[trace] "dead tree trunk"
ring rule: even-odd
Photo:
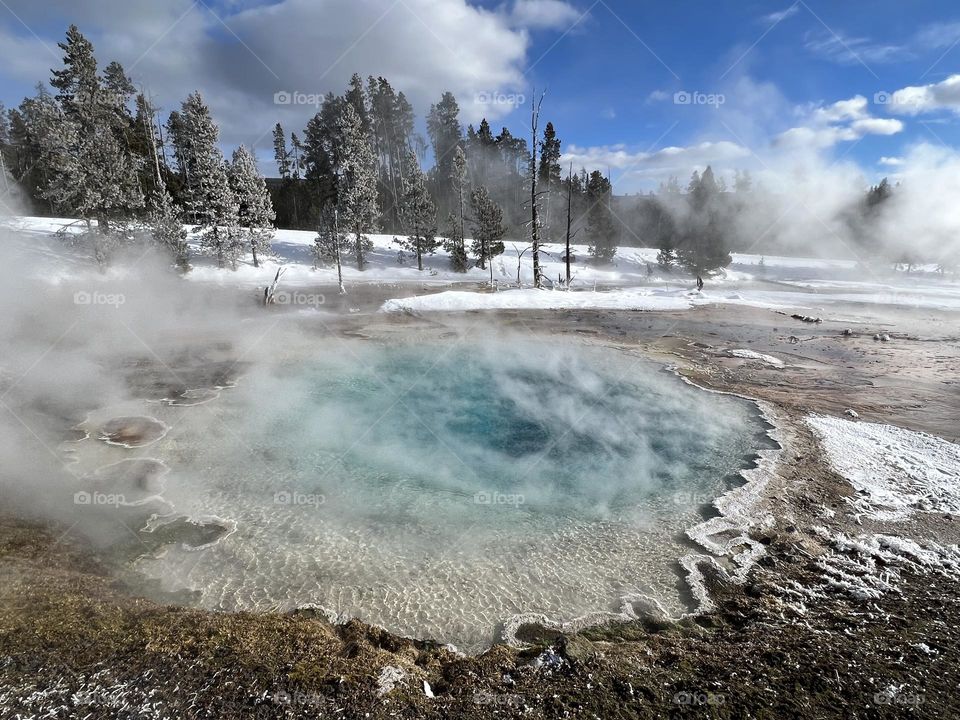
[[[540,252],[538,199],[537,188],[537,139],[539,116],[543,98],[542,93],[538,102],[534,94],[531,100],[531,150],[530,173],[531,223],[531,241],[533,264],[534,288],[541,288]]]
[[[572,162],[568,174],[567,201],[566,236],[566,254],[565,256],[566,286],[569,290],[571,279],[571,217],[572,195]]]

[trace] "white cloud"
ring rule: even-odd
[[[857,140],[867,135],[893,135],[902,131],[905,127],[900,120],[889,118],[878,118],[870,116],[868,112],[868,102],[865,97],[858,95],[852,98],[838,101],[826,106],[808,106],[798,109],[803,124],[780,133],[775,139],[774,144],[780,147],[793,148],[813,148],[822,149],[832,147],[838,143]]]
[[[774,12],[766,15],[761,18],[761,22],[765,24],[777,24],[786,19],[795,15],[799,12],[800,8],[799,2],[795,2],[794,4],[780,11]]]
[[[781,147],[804,148],[816,148],[821,149],[831,147],[843,141],[850,141],[858,139],[858,135],[849,127],[839,127],[829,126],[816,128],[801,126],[792,128],[780,134],[775,140],[775,144]]]
[[[903,157],[882,156],[879,161],[879,164],[890,167],[900,167],[904,165],[905,161]]]
[[[825,107],[817,107],[814,112],[814,119],[818,121],[829,122],[839,122],[864,118],[867,114],[868,101],[865,97],[858,95],[846,100],[841,100]]]
[[[510,17],[514,25],[534,29],[547,29],[566,30],[577,23],[584,13],[563,0],[516,0],[510,13]]]
[[[805,46],[808,51],[824,59],[843,64],[879,64],[895,62],[911,57],[913,53],[907,47],[900,45],[878,43],[868,38],[849,36],[841,32],[825,30],[817,33],[808,33],[805,39]]]
[[[904,125],[900,120],[887,118],[874,118],[870,117],[857,120],[852,123],[851,128],[858,136],[869,135],[893,135],[899,133],[904,129]]]
[[[920,47],[939,49],[950,47],[960,41],[960,22],[953,22],[951,23],[939,23],[928,26],[919,32],[916,37],[916,44]]]
[[[274,94],[281,90],[320,95],[344,90],[351,74],[383,76],[408,96],[420,118],[446,89],[457,95],[464,123],[501,117],[513,110],[513,104],[476,102],[477,95],[499,96],[526,90],[523,71],[530,42],[526,29],[514,26],[506,13],[480,8],[464,0],[364,0],[284,0],[270,4],[232,6],[232,11],[187,0],[50,0],[41,7],[32,0],[7,0],[8,6],[30,26],[38,28],[74,21],[94,43],[101,66],[114,59],[123,63],[138,84],[143,83],[166,113],[178,106],[189,92],[200,89],[210,105],[226,145],[257,142],[262,150],[269,146],[269,131],[278,120],[289,130],[301,130],[316,110],[312,105],[274,105]],[[0,72],[45,81],[58,62],[23,30],[8,24],[19,39],[13,46],[2,36],[4,64]],[[530,22],[558,17],[562,3],[538,10],[520,3]],[[55,44],[63,37],[59,34],[47,43],[59,54]]]
[[[944,110],[949,110],[960,115],[960,74],[955,74],[940,82],[921,86],[909,86],[896,91],[892,94],[878,93],[878,99],[881,98],[893,114],[913,115]]]

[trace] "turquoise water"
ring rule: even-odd
[[[156,447],[173,469],[165,496],[182,512],[230,518],[238,524],[236,532],[202,553],[173,548],[160,558],[142,561],[142,568],[173,586],[198,589],[205,606],[225,609],[290,607],[311,603],[409,635],[426,636],[476,651],[493,642],[498,624],[515,613],[532,611],[560,619],[618,607],[620,597],[640,592],[655,595],[671,610],[682,611],[674,560],[685,552],[679,534],[699,519],[702,506],[724,490],[761,444],[762,427],[752,404],[691,388],[653,364],[614,350],[564,342],[549,344],[499,340],[468,345],[382,346],[353,342],[256,370],[218,400],[184,420]]]

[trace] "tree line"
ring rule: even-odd
[[[422,270],[424,257],[444,246],[454,270],[464,272],[472,266],[488,269],[492,259],[503,253],[506,235],[530,244],[537,265],[541,244],[586,231],[594,258],[609,262],[615,251],[609,180],[598,172],[563,175],[560,165],[561,143],[551,122],[538,135],[539,107],[533,116],[530,139],[514,136],[505,126],[495,135],[487,119],[463,129],[455,96],[446,91],[426,115],[427,140],[417,134],[412,104],[385,79],[354,76],[343,95],[329,94],[301,133],[286,133],[279,122],[273,130],[273,147],[279,178],[268,181],[260,174],[252,149],[240,146],[226,159],[220,148],[218,127],[200,93],[192,93],[163,122],[144,89],[137,89],[119,62],[110,62],[101,72],[93,46],[74,25],[60,44],[64,64],[16,108],[0,112],[0,168],[18,182],[35,211],[78,218],[68,237],[88,242],[102,267],[118,247],[147,238],[168,249],[182,269],[190,268],[185,224],[193,225],[199,248],[223,266],[236,268],[239,258],[249,252],[255,265],[269,251],[274,225],[316,231],[316,262],[351,262],[363,270],[371,245],[368,234],[378,230],[405,236],[401,243]],[[430,150],[434,164],[423,169]]]
[[[366,267],[373,232],[394,233],[422,270],[424,258],[443,247],[454,270],[487,269],[512,237],[532,252],[536,285],[542,283],[539,254],[542,243],[584,243],[593,262],[613,263],[618,245],[653,245],[659,249],[658,262],[665,268],[676,266],[699,275],[727,266],[743,232],[740,220],[758,199],[748,172],[736,173],[732,190],[708,168],[694,174],[684,190],[674,177],[648,196],[615,197],[608,175],[561,167],[561,142],[552,121],[539,128],[539,103],[532,108],[528,137],[516,136],[505,126],[496,134],[487,119],[463,129],[457,99],[445,91],[426,116],[427,139],[419,135],[411,102],[386,79],[354,75],[343,94],[329,93],[302,131],[287,133],[279,122],[272,132],[278,179],[263,178],[252,150],[241,145],[226,159],[220,149],[219,129],[200,93],[192,93],[162,122],[144,90],[138,90],[117,61],[99,70],[93,46],[74,25],[60,44],[64,63],[36,93],[6,113],[0,107],[0,161],[35,205],[50,213],[77,218],[83,228],[69,237],[88,241],[102,266],[117,247],[147,237],[169,251],[181,269],[190,267],[185,223],[194,226],[199,249],[232,269],[248,253],[256,266],[270,247],[274,226],[316,231],[316,263]],[[847,218],[851,229],[864,237],[894,190],[886,181],[869,190]]]
[[[194,224],[200,248],[217,258],[219,265],[236,267],[238,259],[249,251],[258,265],[260,254],[269,251],[275,213],[252,151],[240,145],[226,161],[218,145],[219,131],[199,93],[192,94],[170,115],[165,132],[156,121],[156,113],[144,91],[138,91],[120,63],[113,61],[100,72],[93,46],[74,25],[59,45],[63,53],[63,67],[52,71],[49,88],[38,83],[36,94],[1,116],[0,139],[3,165],[25,190],[30,200],[53,213],[77,218],[82,227],[68,235],[72,240],[89,242],[97,262],[103,267],[118,247],[149,238],[169,250],[181,269],[190,267],[185,222]]]

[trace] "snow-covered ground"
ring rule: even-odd
[[[858,493],[850,502],[858,512],[870,518],[884,520],[902,520],[915,511],[960,515],[960,446],[937,437],[891,425],[860,422],[813,414],[806,420],[819,437],[832,466],[848,480]]]
[[[424,271],[417,270],[415,256],[401,249],[394,235],[370,235],[374,247],[362,272],[348,262],[343,266],[345,286],[401,284],[427,291],[423,295],[386,302],[382,310],[396,312],[462,311],[476,309],[600,309],[683,310],[706,304],[720,303],[799,311],[815,316],[837,303],[859,303],[869,306],[906,306],[938,311],[960,312],[960,283],[955,276],[938,274],[933,267],[923,267],[911,273],[864,267],[855,261],[734,254],[732,264],[718,276],[709,278],[704,292],[697,293],[692,279],[682,271],[663,272],[656,263],[656,249],[621,247],[611,268],[588,265],[586,245],[573,245],[572,292],[532,290],[532,260],[528,250],[518,262],[517,255],[527,244],[506,240],[506,252],[494,261],[495,294],[486,291],[490,271],[472,267],[466,274],[452,271],[445,251],[424,258]],[[208,258],[194,257],[189,280],[248,288],[268,286],[279,266],[284,266],[283,286],[290,288],[336,284],[336,270],[328,267],[315,268],[313,252],[314,232],[277,230],[273,242],[274,256],[265,259],[257,269],[247,256],[236,270],[220,269]],[[31,247],[50,256],[43,275],[50,281],[66,280],[73,274],[88,271],[89,258],[81,249],[69,254],[53,233],[75,222],[68,219],[27,217],[2,217],[0,226],[18,230],[17,237],[31,242]],[[563,246],[547,243],[541,258],[546,278],[554,281],[564,275]],[[460,284],[464,289],[435,292],[446,286]]]

